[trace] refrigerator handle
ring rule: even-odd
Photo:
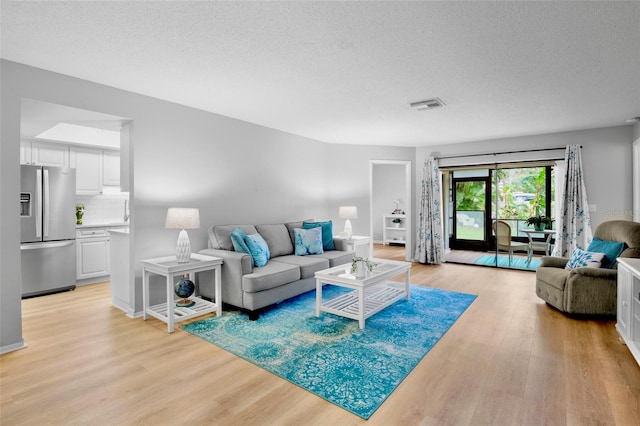
[[[42,171],[39,167],[36,171],[36,196],[34,201],[35,207],[35,219],[36,237],[41,238],[42,236],[42,194]]]
[[[44,209],[43,232],[43,237],[49,237],[50,217],[50,201],[49,172],[47,169],[44,169],[44,194],[43,192],[44,200]]]
[[[25,244],[21,244],[20,249],[23,250],[32,250],[41,249],[56,248],[72,246],[76,240],[66,240],[68,241],[54,242],[30,243]]]

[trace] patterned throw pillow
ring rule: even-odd
[[[332,221],[331,220],[323,222],[303,222],[302,229],[309,229],[317,227],[322,227],[322,232],[323,250],[326,251],[331,250],[335,250],[335,244],[333,240]]]
[[[565,269],[572,269],[584,267],[593,268],[599,268],[605,253],[597,253],[585,251],[578,248],[576,248],[573,252],[570,259],[566,265]]]
[[[304,229],[294,228],[295,248],[295,255],[302,256],[313,254],[322,254],[323,250],[322,231],[321,226],[309,229]]]
[[[268,245],[264,239],[258,234],[252,234],[245,237],[245,241],[250,251],[255,266],[261,267],[266,265],[270,257],[270,253]]]

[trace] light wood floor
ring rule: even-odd
[[[414,284],[476,294],[478,298],[367,422],[282,379],[177,328],[175,334],[167,334],[165,324],[155,320],[130,319],[110,304],[108,283],[86,286],[71,292],[23,301],[23,332],[28,348],[0,356],[0,425],[181,425],[358,425],[637,425],[640,418],[640,368],[617,336],[613,322],[569,318],[545,305],[534,293],[535,273],[453,264],[430,266],[414,264],[411,271]],[[402,258],[402,249],[377,246],[375,256]]]

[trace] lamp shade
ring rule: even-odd
[[[200,227],[199,209],[195,208],[168,208],[165,224],[165,228],[174,229],[196,229]]]
[[[358,219],[357,208],[356,206],[342,206],[340,207],[339,208],[339,218],[342,219]]]

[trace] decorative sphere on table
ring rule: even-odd
[[[177,307],[188,307],[192,306],[196,303],[188,298],[195,292],[195,285],[192,281],[187,278],[183,278],[175,284],[175,292],[177,296],[181,298],[181,300],[177,301],[176,304]]]

